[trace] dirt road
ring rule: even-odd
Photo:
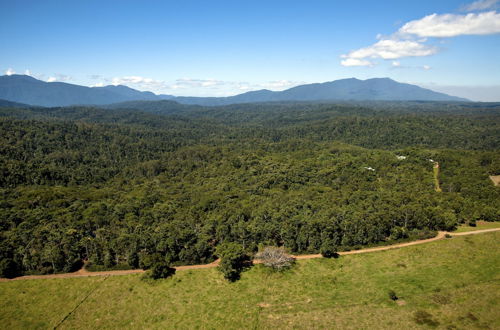
[[[432,238],[404,243],[378,247],[369,248],[343,252],[339,252],[339,255],[346,255],[368,253],[400,248],[408,246],[423,244],[443,239],[447,233],[452,236],[459,236],[472,235],[496,231],[500,231],[500,228],[495,228],[491,229],[487,229],[460,233],[444,232],[440,231],[437,236]],[[109,271],[90,272],[82,268],[82,269],[76,272],[60,274],[40,275],[32,275],[22,276],[11,279],[0,278],[0,282],[16,280],[43,279],[66,278],[97,276],[110,276],[125,275],[143,273],[143,269]],[[218,267],[219,260],[217,260],[209,264],[182,266],[175,267],[177,271]],[[312,254],[310,255],[302,255],[294,256],[297,260],[319,258],[323,257],[321,254]],[[259,263],[259,261],[255,259],[254,263]]]

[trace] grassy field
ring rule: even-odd
[[[61,324],[60,328],[82,329],[99,328],[146,328],[150,329],[179,328],[183,329],[284,328],[390,329],[412,328],[469,329],[473,328],[500,329],[500,265],[499,232],[484,234],[452,238],[418,246],[368,254],[345,256],[335,259],[315,259],[299,261],[293,270],[280,274],[272,273],[259,265],[244,273],[241,280],[235,283],[226,283],[216,269],[180,271],[172,278],[152,283],[142,281],[139,275],[105,277],[14,281],[0,283],[0,321],[4,329],[37,328],[53,328],[77,306],[76,310]],[[399,298],[395,303],[389,298],[388,290],[394,290]]]
[[[500,228],[500,221],[495,222],[477,221],[476,226],[477,227],[472,227],[466,224],[460,225],[455,232],[465,232],[481,230],[486,229]]]

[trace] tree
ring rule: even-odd
[[[1,260],[0,261],[0,277],[11,278],[21,275],[19,271],[19,269],[15,261],[10,258],[6,258]]]
[[[331,239],[327,239],[323,241],[320,250],[320,252],[324,258],[337,258],[338,256],[338,250],[337,246],[333,240]]]
[[[226,279],[232,282],[238,280],[242,271],[250,265],[250,258],[244,249],[242,245],[236,243],[230,242],[232,243],[224,243],[218,246],[216,250],[216,255],[220,258],[220,262],[218,268],[223,274]]]
[[[291,255],[287,254],[283,247],[275,247],[271,246],[269,247],[265,247],[263,250],[256,254],[256,259],[259,259],[264,265],[273,269],[277,271],[281,271],[291,267],[295,260]]]
[[[165,257],[158,253],[154,253],[154,254],[147,256],[143,262],[144,269],[147,270],[144,276],[146,278],[158,279],[167,278],[175,274],[176,270],[172,266],[171,268]]]

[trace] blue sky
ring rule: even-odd
[[[0,70],[6,73],[26,73],[47,81],[62,81],[90,86],[123,84],[142,90],[178,95],[230,95],[257,89],[281,90],[303,83],[322,82],[351,77],[362,79],[377,77],[389,77],[399,81],[412,83],[462,96],[500,101],[500,22],[499,1],[491,0],[469,1],[436,0],[430,1],[236,1],[91,1],[50,1],[0,0],[0,39],[2,43],[0,54]]]

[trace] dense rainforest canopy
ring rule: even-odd
[[[96,268],[139,267],[146,256],[159,253],[175,264],[205,263],[214,260],[216,247],[223,243],[237,242],[250,252],[260,245],[284,246],[293,253],[318,253],[325,240],[343,249],[422,235],[429,231],[453,229],[458,223],[500,219],[500,188],[493,186],[487,176],[500,174],[500,104],[415,103],[393,102],[329,104],[301,103],[246,104],[221,107],[182,106],[171,102],[133,102],[126,106],[103,109],[86,107],[44,108],[0,108],[0,256],[3,272],[32,274],[69,271],[78,267],[85,258]],[[436,192],[433,170],[436,161],[440,166],[439,181],[442,192]]]

